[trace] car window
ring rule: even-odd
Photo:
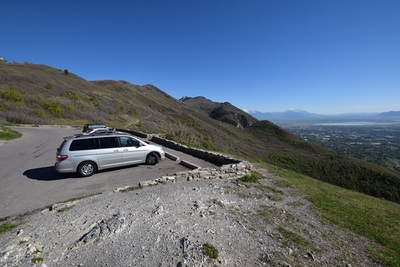
[[[72,142],[69,149],[71,151],[84,150],[95,149],[96,147],[95,140],[93,137],[92,139],[88,139],[74,140]]]
[[[104,138],[99,138],[99,142],[100,148],[112,148],[121,146],[119,144],[118,137],[106,137]]]
[[[121,138],[120,136],[121,144],[122,146],[127,147],[138,147],[140,146],[140,142],[137,140],[133,138],[126,136],[122,136]]]
[[[65,140],[64,140],[57,149],[58,151],[62,151],[61,150],[67,141]]]

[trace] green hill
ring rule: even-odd
[[[265,162],[298,172],[330,183],[392,201],[400,203],[400,176],[374,164],[339,155],[323,147],[311,144],[268,121],[259,121],[229,103],[216,103],[203,97],[175,99],[153,85],[138,86],[124,81],[87,81],[68,71],[37,64],[12,64],[0,61],[0,122],[39,124],[57,124],[80,125],[90,122],[101,122],[113,127],[130,129],[159,134],[166,138],[188,145],[233,155],[254,162]]]

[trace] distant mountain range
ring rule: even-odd
[[[331,122],[336,121],[350,121],[354,120],[361,121],[380,121],[383,119],[389,121],[400,121],[400,111],[392,111],[380,113],[350,113],[334,115],[327,115],[312,113],[302,110],[295,109],[291,109],[286,111],[280,112],[264,112],[252,111],[244,110],[259,120],[267,120],[271,121],[275,123],[290,122],[320,122],[327,121]]]

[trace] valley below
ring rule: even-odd
[[[395,170],[400,171],[400,122],[387,121],[375,122],[371,122],[361,121],[362,122],[308,123],[298,123],[288,124],[283,126],[289,131],[299,136],[309,142],[321,145],[330,149],[342,155],[363,159],[368,161],[385,167],[391,170]]]

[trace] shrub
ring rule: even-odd
[[[21,93],[12,88],[9,89],[5,91],[0,93],[0,97],[6,100],[7,101],[19,103],[24,103],[23,97]]]
[[[136,109],[132,107],[129,112],[130,114],[135,116],[135,115],[139,114],[138,113]]]
[[[219,255],[218,249],[212,245],[208,243],[204,244],[203,245],[203,250],[204,254],[212,259],[217,259]]]
[[[51,82],[47,82],[47,84],[45,86],[46,89],[52,89],[53,88],[53,84]]]
[[[39,117],[44,118],[45,117],[45,113],[42,109],[38,108],[35,108],[35,112]]]
[[[74,103],[70,103],[67,108],[68,108],[68,110],[72,112],[76,110],[76,105],[75,107]]]
[[[100,107],[100,102],[98,96],[94,95],[91,95],[89,99],[90,102],[96,107]]]
[[[258,183],[258,181],[260,178],[260,174],[256,172],[253,172],[249,175],[244,176],[239,179],[242,182],[247,182]]]
[[[71,91],[68,90],[68,91],[63,92],[62,96],[71,100],[81,100],[81,98],[79,94],[75,92]]]
[[[60,117],[64,115],[64,110],[61,105],[61,102],[57,101],[52,102],[48,101],[47,100],[44,104],[45,109],[49,111],[55,115]]]

